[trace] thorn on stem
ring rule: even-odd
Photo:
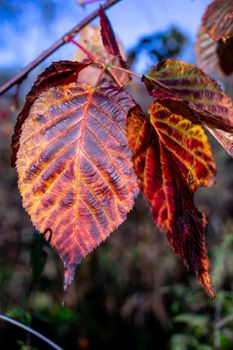
[[[45,229],[46,230],[42,233],[43,237],[48,241],[49,244],[51,241],[53,232],[52,231],[50,228],[49,228]]]

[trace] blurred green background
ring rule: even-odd
[[[204,293],[193,276],[174,255],[163,234],[155,228],[145,201],[140,197],[125,223],[91,254],[86,257],[77,270],[75,279],[65,298],[66,305],[62,306],[63,267],[56,253],[33,228],[29,218],[23,210],[17,187],[16,171],[10,167],[10,142],[16,116],[23,104],[25,93],[36,76],[52,59],[71,58],[74,50],[68,45],[36,69],[22,85],[17,106],[14,88],[0,98],[0,312],[34,328],[67,350],[81,349],[86,350],[112,349],[143,350],[157,349],[162,350],[233,350],[233,197],[233,160],[211,139],[218,167],[217,182],[215,188],[199,190],[196,199],[200,209],[206,213],[208,219],[207,236],[212,277],[217,299],[213,301]],[[93,8],[80,9],[76,1],[66,1],[66,6],[60,1],[29,1],[21,2],[0,0],[0,16],[2,27],[0,62],[0,83],[4,82],[49,45],[48,40],[52,41],[71,27],[74,17],[73,6],[77,11],[77,22]],[[140,31],[133,35],[133,31],[118,22],[128,5],[132,10],[132,1],[125,0],[119,9],[111,9],[110,18],[117,28],[124,27],[118,33],[124,40],[124,30],[130,65],[136,70],[145,69],[151,64],[167,57],[187,58],[191,63],[195,61],[193,45],[195,39],[194,34],[208,1],[199,2],[186,0],[187,9],[183,6],[184,1],[174,1],[172,6],[185,17],[190,16],[191,31],[185,30],[187,19],[182,22],[170,13],[169,21],[154,26],[155,11],[159,11],[166,16],[167,1],[155,8],[155,1],[144,1],[153,11],[145,10],[140,0],[135,1],[135,7],[142,10],[142,18],[148,16],[149,29],[141,24]],[[51,348],[41,341],[8,323],[0,321],[0,349],[45,350]],[[140,84],[135,82],[131,86],[131,92],[145,108],[149,103]],[[30,52],[30,46],[37,32],[35,18],[39,18],[43,40],[37,42],[36,53],[33,44]],[[23,37],[29,47],[24,57],[21,50],[17,61],[17,49]],[[232,97],[232,76],[220,81]],[[28,24],[21,20],[33,13]],[[46,28],[50,28],[48,38],[44,38]],[[131,11],[131,18],[139,14]],[[11,55],[12,46],[16,56]]]

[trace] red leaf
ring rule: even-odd
[[[104,11],[100,7],[99,13],[101,30],[101,34],[104,47],[107,53],[108,53],[113,56],[118,57],[121,67],[126,68],[127,68],[127,64],[126,63],[123,59],[120,52],[111,24],[107,16]]]
[[[14,128],[14,133],[12,137],[12,144],[11,142],[12,150],[11,165],[15,167],[17,157],[17,153],[19,148],[19,141],[21,133],[22,126],[24,122],[28,116],[29,111],[31,107],[40,94],[45,90],[51,87],[57,86],[61,84],[66,84],[77,81],[77,77],[80,71],[88,66],[91,62],[81,62],[61,61],[52,63],[42,74],[40,74],[29,92],[26,97],[26,101],[22,110],[18,116],[17,121]]]
[[[215,129],[207,128],[209,131],[217,140],[231,157],[233,157],[233,134],[220,130]]]
[[[20,192],[23,198],[23,204],[36,228],[42,233],[51,231],[51,243],[57,250],[65,266],[65,278],[64,285],[66,290],[72,280],[75,269],[78,263],[99,244],[108,237],[110,233],[125,221],[127,214],[134,204],[134,199],[138,191],[136,176],[134,172],[126,136],[125,125],[127,113],[135,104],[127,92],[109,84],[102,84],[95,88],[89,85],[81,83],[73,83],[50,88],[40,94],[34,102],[22,127],[17,162]]]
[[[198,59],[198,66],[206,73],[217,73],[221,77],[233,73],[233,54],[232,56],[233,48],[233,37],[223,40],[215,41],[206,33],[205,29],[201,26],[199,30],[195,46],[196,52]]]
[[[168,106],[174,112],[184,115],[195,123],[205,124],[209,127],[219,129],[229,133],[233,133],[233,105],[231,99],[222,90],[219,84],[208,76],[194,65],[185,63],[177,60],[169,59],[152,66],[142,79],[144,81],[149,93],[154,97],[164,100],[161,103]]]
[[[159,228],[167,233],[167,237],[175,252],[189,269],[195,272],[198,280],[210,296],[214,297],[208,270],[208,259],[204,233],[205,221],[204,217],[194,205],[194,192],[198,186],[208,184],[216,171],[210,147],[205,134],[201,126],[192,124],[189,120],[171,112],[156,101],[149,109],[150,119],[135,107],[128,115],[127,130],[129,145],[133,153],[135,171],[138,176],[141,189],[150,205],[154,221]]]
[[[103,44],[107,53],[111,54],[113,56],[118,56],[121,54],[120,53],[116,39],[110,22],[107,16],[104,11],[100,7],[99,14],[100,20],[101,32]]]
[[[233,0],[213,0],[211,4],[209,4],[203,16],[202,21],[203,25],[208,33],[213,39],[217,41],[220,39],[226,39],[233,36]]]

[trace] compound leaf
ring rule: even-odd
[[[50,88],[40,94],[31,107],[27,119],[23,122],[17,161],[17,168],[19,179],[19,187],[23,200],[24,207],[29,214],[35,227],[44,235],[49,231],[51,244],[56,248],[65,266],[65,277],[64,286],[65,290],[70,285],[77,264],[127,218],[127,214],[133,206],[135,197],[138,191],[137,181],[131,161],[131,154],[126,137],[125,124],[127,113],[135,104],[131,97],[123,90],[108,84],[101,84],[96,88],[83,83],[71,83]]]

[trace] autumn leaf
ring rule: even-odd
[[[77,79],[79,72],[88,66],[91,62],[81,62],[61,61],[52,63],[43,73],[39,75],[36,81],[29,92],[26,97],[26,102],[22,110],[18,116],[16,124],[15,123],[14,133],[12,137],[12,150],[11,165],[15,166],[16,162],[17,154],[19,147],[19,141],[21,133],[22,126],[24,122],[28,116],[29,111],[31,107],[35,101],[42,92],[50,87],[53,87],[63,83],[63,84],[77,81]]]
[[[112,56],[117,58],[117,65],[119,66],[127,69],[127,65],[125,60],[123,58],[120,51],[117,40],[116,41],[115,35],[110,22],[107,16],[103,10],[104,9],[100,8],[99,13],[100,20],[101,34],[103,45],[107,53],[111,55]],[[129,75],[128,76],[128,80],[130,80],[131,79]]]
[[[175,114],[158,102],[154,102],[149,109],[149,119],[137,108],[132,109],[127,119],[127,132],[129,144],[132,151],[135,171],[139,178],[140,187],[150,205],[153,218],[155,223],[161,230],[166,232],[168,240],[174,249],[175,253],[179,256],[187,267],[195,272],[198,280],[210,296],[214,297],[208,270],[208,259],[204,233],[205,223],[204,217],[194,205],[194,191],[200,186],[212,185],[216,169],[210,146],[204,131],[200,125],[196,125],[181,115]]]
[[[213,0],[208,6],[204,14],[202,19],[202,23],[210,37],[217,41],[220,39],[226,39],[233,36],[233,0]]]
[[[111,54],[110,55],[118,57],[122,66],[126,67],[126,63],[123,59],[120,52],[117,41],[114,34],[111,24],[107,16],[104,11],[100,7],[99,14],[100,19],[101,35],[104,47],[107,53]]]
[[[185,63],[174,59],[169,59],[152,66],[142,79],[147,87],[149,93],[154,97],[159,98],[161,103],[175,113],[181,114],[196,124],[206,125],[208,128],[221,130],[229,134],[233,134],[233,105],[231,99],[222,90],[218,83],[192,64]]]
[[[233,157],[233,134],[220,130],[215,129],[207,128],[208,130],[217,140],[231,157]]]
[[[224,40],[220,39],[219,41],[215,41],[206,33],[205,29],[201,26],[198,32],[195,48],[198,59],[198,66],[206,73],[217,73],[221,77],[226,75],[230,75],[233,71],[233,57],[232,53],[233,49],[233,37]]]
[[[158,64],[151,67],[142,79],[146,85],[148,91],[152,96],[161,99],[168,99],[181,102],[185,106],[189,108],[192,113],[193,117],[192,121],[196,123],[206,124],[210,127],[217,128],[230,132],[233,132],[233,107],[231,99],[225,94],[223,92],[219,84],[214,80],[208,76],[198,68],[193,65],[174,59],[169,59],[158,63]]]
[[[212,73],[214,72],[220,75],[223,73],[219,65],[219,61],[217,53],[217,42],[212,39],[205,30],[205,29],[201,26],[198,31],[197,37],[195,45],[195,49],[198,60],[198,66],[206,73]]]
[[[96,88],[82,83],[73,83],[50,88],[40,94],[31,107],[27,118],[23,123],[17,160],[17,168],[19,179],[19,187],[23,200],[23,205],[30,216],[35,227],[42,233],[51,230],[51,243],[57,250],[65,266],[65,274],[64,289],[68,287],[72,281],[75,269],[78,263],[126,219],[127,214],[133,206],[138,190],[137,182],[131,161],[131,153],[128,147],[125,128],[126,117],[128,112],[135,104],[131,97],[123,90],[111,85],[103,83]]]

